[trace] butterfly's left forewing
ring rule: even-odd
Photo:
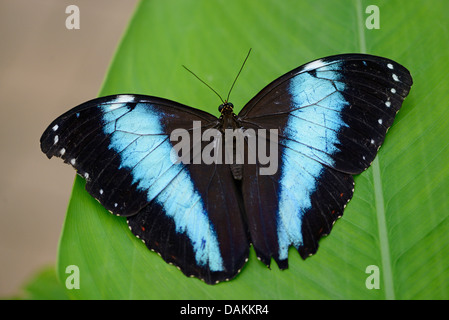
[[[411,87],[412,79],[407,69],[392,60],[368,55],[356,54],[347,54],[320,59],[309,63],[292,71],[277,79],[265,88],[243,108],[238,117],[243,128],[278,130],[278,171],[271,175],[261,175],[261,164],[245,165],[242,184],[245,207],[251,239],[259,258],[268,265],[273,257],[282,269],[287,267],[288,247],[295,246],[303,258],[316,252],[319,238],[329,233],[335,220],[343,214],[344,208],[353,195],[353,174],[359,174],[370,165],[384,140],[388,128],[392,125],[395,116]]]
[[[207,113],[167,100],[153,97],[133,95],[117,95],[91,100],[71,110],[54,121],[44,133],[41,139],[41,148],[48,157],[57,156],[73,166],[86,181],[86,190],[112,213],[127,217],[131,231],[146,243],[147,247],[158,252],[167,262],[177,265],[187,276],[195,276],[209,283],[213,283],[234,277],[242,267],[248,255],[248,243],[246,231],[242,219],[240,198],[228,167],[214,165],[194,164],[191,158],[180,164],[173,150],[174,142],[170,140],[171,133],[176,129],[184,130],[193,144],[202,142],[192,140],[193,122],[198,121],[204,129],[216,126],[218,119]]]

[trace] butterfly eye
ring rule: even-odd
[[[222,104],[221,104],[218,109],[221,114],[225,108],[232,111],[233,107],[234,107],[232,103],[226,102]]]

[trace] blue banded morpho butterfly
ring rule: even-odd
[[[342,54],[316,60],[299,67],[274,80],[249,101],[237,115],[233,111],[233,105],[226,99],[219,108],[221,117],[162,98],[144,95],[122,94],[97,98],[79,105],[54,120],[41,136],[41,149],[49,158],[56,156],[71,164],[86,181],[86,190],[113,214],[126,217],[130,230],[152,250],[158,252],[165,261],[178,267],[185,275],[196,277],[210,284],[235,278],[248,259],[251,243],[259,259],[269,267],[272,257],[281,269],[288,268],[288,248],[294,245],[303,259],[317,252],[319,238],[330,233],[335,222],[342,214],[354,191],[353,175],[359,174],[370,166],[412,85],[412,79],[408,70],[390,59],[364,54]],[[278,167],[275,173],[262,175],[260,169],[266,165],[260,162],[239,164],[178,162],[172,160],[173,141],[169,137],[175,129],[185,129],[193,140],[193,121],[201,124],[201,129],[214,128],[225,134],[225,129],[252,129],[258,134],[258,129],[276,129],[278,141],[276,147]],[[191,146],[204,150],[212,139],[208,141],[193,141]],[[225,139],[221,136],[214,143],[222,146]],[[245,148],[248,153],[249,142],[245,139]]]

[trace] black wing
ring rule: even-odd
[[[361,173],[370,165],[384,140],[386,134],[412,85],[412,79],[407,69],[392,60],[375,56],[359,54],[345,54],[320,59],[297,68],[275,80],[252,99],[239,114],[239,120],[244,128],[261,129],[277,129],[279,142],[278,153],[278,170],[272,175],[261,175],[261,164],[245,165],[243,177],[243,195],[251,239],[259,258],[268,265],[272,256],[281,268],[287,268],[288,247],[294,245],[304,259],[317,251],[319,238],[329,233],[336,219],[341,216],[348,201],[352,198],[354,184],[352,175]]]
[[[218,119],[207,113],[165,99],[135,95],[116,95],[96,99],[87,102],[69,111],[55,120],[44,133],[41,139],[41,149],[48,157],[57,156],[73,166],[81,176],[85,178],[87,191],[112,213],[127,217],[130,228],[149,248],[158,252],[165,261],[177,265],[186,275],[198,277],[208,283],[214,283],[234,277],[242,267],[248,256],[248,239],[241,213],[241,200],[228,166],[178,163],[173,155],[173,144],[170,140],[170,133],[177,129],[185,129],[192,139],[193,121],[200,121],[203,129],[217,126]]]

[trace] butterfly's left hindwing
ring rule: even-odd
[[[210,166],[188,163],[175,163],[177,158],[173,156],[170,134],[174,129],[185,129],[192,138],[192,121],[200,121],[205,128],[216,126],[218,119],[207,113],[163,99],[145,96],[127,95],[118,95],[95,99],[76,107],[54,121],[44,133],[41,139],[41,148],[48,157],[57,156],[73,166],[86,181],[86,190],[107,209],[115,214],[128,217],[129,228],[144,241],[149,248],[158,252],[168,262],[175,264],[188,276],[195,276],[209,283],[213,283],[234,277],[242,267],[248,255],[248,240],[242,217],[239,196],[233,182],[231,173],[226,167]]]
[[[153,201],[136,215],[128,218],[128,223],[133,233],[143,240],[150,249],[160,253],[164,260],[179,267],[188,276],[195,276],[210,284],[231,279],[241,270],[249,254],[249,242],[246,231],[241,219],[242,213],[241,200],[231,174],[227,166],[209,166],[193,165],[189,168],[191,176],[196,178],[196,189],[200,190],[196,196],[190,196],[191,189],[183,182],[184,177],[180,176],[173,184],[171,193],[177,193],[182,199],[173,199],[163,208],[158,201]]]

